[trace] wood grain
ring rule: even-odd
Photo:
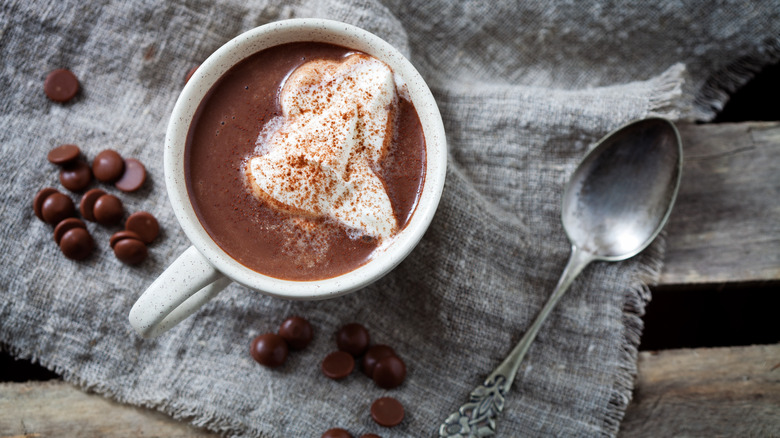
[[[633,398],[622,423],[619,438],[688,436],[693,437],[767,437],[780,436],[780,345],[673,350],[640,353],[638,365],[639,371]],[[0,383],[0,437],[57,437],[61,436],[98,437],[133,437],[214,438],[219,435],[173,420],[155,411],[119,404],[98,395],[85,393],[70,384],[57,380],[45,382]]]
[[[780,345],[763,346],[687,349],[640,353],[638,365],[639,370],[634,395],[621,426],[620,438],[689,436],[696,437],[780,437]]]
[[[20,437],[81,437],[85,438],[100,437],[159,437],[182,438],[215,438],[217,435],[175,420],[161,413],[147,409],[120,404],[98,395],[85,393],[74,386],[57,379],[44,382],[0,383],[0,438]]]
[[[680,125],[685,155],[683,179],[679,197],[667,227],[667,250],[664,269],[658,284],[662,287],[691,286],[722,283],[737,284],[780,280],[780,122],[709,125]],[[707,436],[780,436],[780,345],[676,350],[640,353],[638,377],[634,394],[621,427],[620,437]],[[0,383],[0,437],[182,437],[211,438],[217,435],[174,420],[156,411],[119,404],[100,396],[86,393],[69,384],[57,380],[45,382]]]
[[[780,280],[780,122],[751,122],[737,124],[679,125],[684,149],[684,167],[681,186],[677,201],[666,227],[667,245],[664,268],[659,281],[659,286],[774,281]]]

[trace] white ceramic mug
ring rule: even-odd
[[[191,314],[233,281],[268,295],[291,299],[325,299],[349,293],[372,283],[396,267],[418,243],[431,222],[439,201],[445,180],[447,152],[445,134],[439,110],[427,85],[413,66],[403,55],[382,39],[358,27],[335,21],[319,19],[292,19],[267,24],[241,34],[220,48],[203,63],[185,86],[174,108],[166,134],[164,158],[165,180],[170,200],[176,216],[192,245],[155,280],[136,302],[129,314],[130,323],[139,334],[145,337],[154,337],[166,331]],[[394,237],[391,244],[377,251],[368,262],[354,270],[332,278],[313,281],[292,281],[273,278],[249,269],[232,258],[214,242],[198,220],[188,194],[185,179],[185,146],[191,122],[203,98],[223,74],[242,60],[266,48],[293,42],[325,42],[364,52],[386,63],[405,83],[422,125],[426,146],[426,165],[423,189],[414,213],[407,226]]]

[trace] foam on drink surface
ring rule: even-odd
[[[382,240],[391,236],[398,230],[398,223],[383,183],[376,172],[392,138],[392,123],[397,102],[396,86],[392,70],[378,59],[356,52],[339,61],[321,60],[309,61],[296,69],[285,82],[280,95],[282,116],[267,124],[258,137],[255,155],[247,159],[245,170],[249,186],[254,195],[280,210],[310,218],[328,218],[342,224],[352,236],[368,236]]]

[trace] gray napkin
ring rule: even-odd
[[[233,436],[313,437],[336,425],[358,436],[369,431],[384,436],[434,436],[439,425],[507,354],[548,298],[567,259],[569,247],[559,220],[562,186],[594,141],[623,122],[651,115],[710,119],[733,91],[763,65],[780,60],[780,10],[776,2],[574,2],[335,1],[196,1],[146,2],[65,0],[56,2],[10,0],[0,4],[0,79],[1,216],[0,348],[38,362],[84,388],[123,402],[157,409],[182,420]],[[140,294],[189,244],[173,216],[163,183],[162,150],[165,127],[187,71],[232,37],[255,26],[290,17],[325,17],[353,23],[381,36],[408,55],[434,91],[444,119],[451,151],[446,186],[435,220],[417,249],[393,272],[365,290],[326,302],[293,302],[266,297],[235,284],[172,331],[154,340],[139,339],[127,322],[127,313]],[[663,247],[661,239],[629,262],[592,264],[574,284],[542,328],[519,373],[498,426],[498,436],[615,436],[631,394],[648,284],[657,278]],[[143,265],[132,267],[121,264],[108,247],[108,237],[119,228],[87,223],[98,249],[84,262],[66,260],[52,241],[52,228],[35,218],[31,205],[34,194],[46,185],[60,188],[57,169],[45,161],[48,150],[62,143],[76,143],[90,159],[107,147],[145,162],[150,176],[141,192],[120,195],[127,212],[149,210],[161,221],[162,233]],[[391,345],[407,364],[409,376],[401,387],[385,392],[358,371],[343,381],[327,380],[319,370],[320,361],[335,348],[334,331],[349,321],[366,325],[374,342]],[[283,368],[270,370],[255,363],[248,354],[250,340],[295,314],[309,318],[317,333],[309,348],[292,354]],[[69,67],[81,80],[82,92],[69,104],[54,104],[44,96],[41,83],[51,69]],[[406,405],[406,419],[394,429],[382,429],[368,416],[371,402],[387,394]]]

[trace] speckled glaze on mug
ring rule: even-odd
[[[220,48],[201,65],[186,85],[176,103],[167,129],[164,156],[165,180],[170,200],[177,218],[192,244],[141,296],[130,312],[130,322],[137,332],[146,338],[159,335],[190,315],[232,281],[236,282],[265,294],[283,298],[319,300],[339,296],[359,289],[375,281],[396,267],[415,247],[432,221],[442,193],[446,171],[447,148],[443,125],[437,105],[427,85],[411,63],[398,51],[382,39],[360,28],[336,21],[320,19],[293,19],[271,23],[243,33]],[[199,221],[187,193],[184,162],[185,147],[190,125],[203,98],[221,76],[242,60],[267,48],[291,42],[320,42],[338,45],[364,52],[386,63],[405,84],[419,117],[426,142],[426,164],[424,185],[414,213],[407,226],[395,236],[390,244],[377,250],[368,262],[354,270],[332,278],[313,281],[291,281],[270,277],[249,269],[229,256],[212,240]]]

